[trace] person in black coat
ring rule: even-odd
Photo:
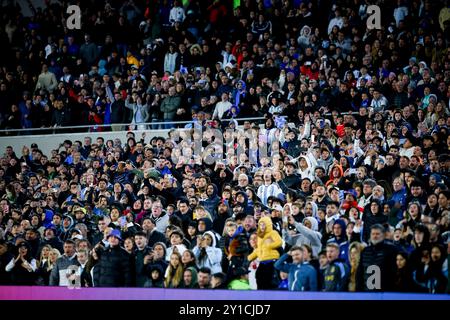
[[[144,287],[146,282],[150,280],[149,278],[150,274],[149,270],[151,257],[153,253],[151,248],[147,246],[148,240],[145,232],[139,232],[135,235],[134,239],[136,247],[133,255],[135,262],[135,281],[136,287]]]
[[[364,213],[362,219],[364,225],[363,234],[363,238],[364,242],[368,242],[370,235],[371,227],[376,224],[380,224],[382,225],[388,222],[388,216],[384,215],[381,204],[378,200],[374,199],[364,208]]]
[[[117,92],[114,96],[114,100],[111,104],[110,109],[111,107],[111,122],[112,124],[121,123],[125,123],[126,121],[126,113],[127,109],[125,107],[125,102],[122,98],[121,94]],[[116,130],[120,130],[120,126],[115,126],[114,128],[113,126],[113,131]]]
[[[31,246],[26,242],[21,242],[17,247],[17,254],[13,257],[5,268],[6,271],[11,273],[12,284],[17,285],[24,285],[29,286],[35,284],[37,274],[36,273],[37,267],[36,260],[32,257],[31,252]]]
[[[44,237],[40,242],[40,247],[38,251],[40,255],[40,253],[42,249],[45,245],[49,245],[53,248],[57,249],[61,252],[63,252],[63,243],[60,239],[56,237],[56,231],[54,227],[49,227],[45,229],[44,233]]]
[[[394,281],[396,266],[396,258],[398,250],[395,246],[385,242],[385,228],[380,224],[374,224],[370,230],[370,245],[363,250],[361,254],[360,263],[357,272],[357,280],[356,285],[357,291],[394,291]]]
[[[12,254],[8,251],[8,246],[6,242],[2,239],[0,239],[0,285],[9,285],[11,280],[10,273],[6,271],[6,265],[14,258]]]
[[[397,267],[395,273],[393,287],[394,292],[416,292],[420,291],[413,278],[413,274],[408,259],[408,254],[405,252],[399,252],[396,257],[396,263]]]
[[[104,249],[100,243],[96,248],[96,252],[100,261],[98,266],[99,272],[98,287],[132,287],[134,280],[133,272],[134,266],[131,255],[126,252],[120,245],[121,237],[118,229],[111,231],[108,237],[109,247]]]
[[[142,219],[142,227],[143,231],[146,235],[148,240],[148,244],[146,244],[150,247],[153,247],[156,243],[161,242],[165,244],[166,242],[166,238],[164,234],[156,229],[156,221],[152,217],[148,216]]]

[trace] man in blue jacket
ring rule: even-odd
[[[280,258],[274,265],[277,270],[282,271],[288,274],[288,287],[290,291],[318,291],[317,282],[317,273],[313,266],[312,266],[307,262],[304,261],[302,248],[299,246],[293,246],[288,253],[286,253],[280,257]],[[292,263],[287,262],[290,255],[292,258]]]

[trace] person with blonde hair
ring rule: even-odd
[[[38,263],[38,279],[37,283],[41,285],[47,285],[49,284],[49,280],[51,269],[52,269],[50,261],[50,253],[54,250],[58,251],[59,252],[57,249],[53,249],[50,245],[44,245],[41,250],[41,252]],[[57,259],[59,256],[55,258]]]
[[[182,256],[177,252],[173,252],[170,256],[170,261],[165,274],[164,287],[167,288],[178,288],[181,284],[182,279],[183,281],[183,269]]]
[[[359,242],[354,242],[350,244],[349,249],[350,274],[348,287],[348,291],[353,292],[357,291],[356,290],[356,278],[357,272],[360,262],[361,253],[364,248],[364,245]]]

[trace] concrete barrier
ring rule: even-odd
[[[68,139],[72,141],[79,140],[83,142],[84,137],[91,137],[94,142],[97,137],[103,137],[105,141],[117,138],[121,139],[122,143],[126,143],[126,135],[128,131],[114,131],[109,132],[88,132],[80,133],[60,134],[34,135],[0,137],[0,153],[3,154],[7,146],[12,146],[18,157],[20,157],[22,148],[25,145],[29,147],[32,143],[36,143],[45,155],[50,155],[52,150],[58,148],[59,144]],[[162,129],[160,130],[149,130],[141,131],[137,130],[133,131],[136,137],[136,141],[140,139],[143,132],[146,132],[145,142],[148,143],[153,137],[158,136],[168,137],[168,129]]]

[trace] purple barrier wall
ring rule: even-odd
[[[388,293],[341,293],[307,292],[265,291],[237,291],[225,290],[171,289],[143,288],[93,288],[69,289],[65,287],[7,286],[0,286],[0,300],[450,300],[450,295],[412,294]]]

